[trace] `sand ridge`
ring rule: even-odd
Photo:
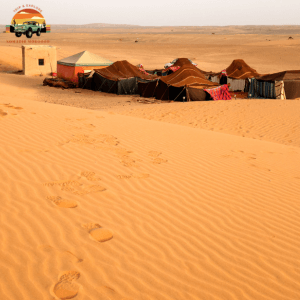
[[[4,201],[1,212],[3,243],[1,249],[1,266],[10,270],[10,275],[1,279],[1,296],[13,299],[39,297],[49,298],[49,293],[60,299],[67,297],[96,299],[103,294],[104,299],[238,299],[295,299],[298,294],[298,274],[296,265],[300,246],[297,240],[299,225],[297,219],[299,188],[299,148],[286,145],[156,121],[44,103],[27,100],[10,99],[12,105],[23,108],[19,117],[3,119],[0,124],[3,135],[3,143],[0,149],[2,160],[0,185],[16,187],[8,193],[5,188],[1,188],[1,196]],[[49,196],[78,202],[76,208],[61,208],[51,203]],[[78,133],[94,137],[93,143],[64,143]],[[71,271],[80,273],[80,278],[66,281],[56,274]],[[73,192],[95,183],[106,188],[86,193]],[[21,272],[36,273],[21,281],[15,280]],[[102,135],[115,137],[119,143],[106,143]],[[81,126],[88,119],[93,128]],[[152,162],[158,158],[165,160],[159,164]],[[135,164],[123,164],[130,158]],[[20,265],[25,258],[27,263],[25,268]],[[118,175],[127,175],[130,180]],[[27,138],[17,138],[26,134]]]

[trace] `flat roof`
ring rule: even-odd
[[[22,45],[22,48],[33,48],[31,49],[38,48],[56,48],[55,46],[47,45]]]

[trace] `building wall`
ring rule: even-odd
[[[58,78],[62,78],[73,82],[78,84],[78,76],[77,74],[81,72],[82,73],[85,71],[83,70],[88,70],[92,71],[94,69],[99,69],[107,67],[108,66],[69,66],[58,64],[57,65],[57,74]]]
[[[24,75],[50,75],[52,72],[55,73],[57,72],[57,64],[56,47],[48,46],[41,46],[28,45],[22,47],[22,55],[23,71]],[[44,59],[44,65],[39,65],[39,59]]]

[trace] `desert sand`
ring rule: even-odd
[[[142,104],[138,97],[109,95],[85,90],[64,90],[42,86],[43,77],[28,77],[12,73],[21,68],[21,45],[7,45],[5,33],[0,35],[0,123],[1,136],[0,155],[1,159],[0,186],[1,203],[0,218],[0,299],[27,300],[37,299],[120,300],[146,299],[173,300],[191,299],[222,300],[267,300],[298,299],[300,292],[300,243],[299,239],[300,155],[299,120],[300,100],[243,100],[179,103]],[[294,61],[300,47],[300,36],[294,36],[294,40],[287,40],[288,35],[214,35],[138,33],[74,33],[66,34],[53,32],[46,37],[58,48],[58,59],[87,49],[112,60],[128,59],[132,64],[143,63],[145,67],[156,68],[177,57],[190,57],[203,69],[217,71],[228,66],[233,59],[241,58],[261,73],[300,68]],[[137,35],[140,42],[133,43]]]

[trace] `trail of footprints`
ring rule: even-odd
[[[64,208],[75,208],[79,205],[78,204],[77,202],[73,200],[69,200],[63,199],[59,196],[47,196],[47,200],[50,200],[51,202],[59,207]]]
[[[82,171],[76,180],[62,180],[47,182],[43,186],[63,191],[76,195],[83,196],[91,193],[102,192],[107,189],[98,183],[102,179],[94,172]],[[99,146],[99,144],[104,144],[108,146],[107,150],[114,151],[114,154],[118,157],[121,164],[126,167],[136,167],[141,160],[130,157],[133,152],[116,146],[120,144],[116,137],[108,135],[99,135],[95,137],[91,137],[88,135],[83,134],[73,136],[67,143],[89,144]],[[82,286],[77,281],[80,277],[80,273],[73,270],[62,273],[59,277],[57,282],[51,287],[50,292],[56,299],[71,299],[77,296]],[[113,239],[113,234],[109,229],[103,228],[99,223],[89,223],[80,225],[88,234],[90,239],[96,242],[102,243]],[[70,199],[65,199],[57,195],[50,195],[45,198],[59,208],[73,209],[78,206],[78,202]],[[101,296],[110,299],[125,299],[108,286],[101,286]],[[144,173],[135,173],[137,172],[115,176],[118,179],[145,179],[151,175]],[[166,163],[168,160],[158,157],[163,153],[156,151],[149,151],[148,154],[152,164],[159,164]],[[67,255],[76,262],[80,262],[83,260],[78,258],[72,253],[68,251],[62,252]],[[50,246],[43,246],[45,251],[49,251],[53,248]],[[87,181],[94,184],[86,184]]]
[[[4,109],[0,109],[0,119],[2,119],[3,118],[11,115],[14,116],[19,115],[14,111],[12,111],[12,109],[16,110],[20,110],[24,109],[22,107],[18,107],[14,106],[9,103],[4,103],[0,104],[0,105],[5,107]]]
[[[76,195],[80,195],[81,196],[92,193],[105,191],[107,189],[102,186],[98,184],[86,184],[77,180],[62,180],[58,181],[54,181],[43,184],[48,187],[59,187],[61,191],[66,191]],[[93,172],[81,172],[81,174],[80,178],[84,178],[89,181],[100,181],[101,179],[100,177]],[[59,206],[57,203],[61,203],[61,199],[57,199],[53,198],[49,199]]]
[[[74,134],[71,138],[64,142],[65,143],[60,144],[61,146],[66,144],[73,143],[84,145],[89,145],[96,149],[106,150],[110,152],[114,152],[119,161],[123,166],[128,167],[139,167],[139,163],[143,161],[142,160],[131,157],[132,151],[119,147],[120,143],[118,139],[112,135],[102,134],[93,135],[85,134]],[[149,155],[151,158],[151,163],[156,164],[163,164],[169,161],[160,157],[162,153],[157,151],[149,151]],[[84,124],[87,126],[93,128],[96,126],[92,124]],[[82,119],[83,121],[86,119]]]

